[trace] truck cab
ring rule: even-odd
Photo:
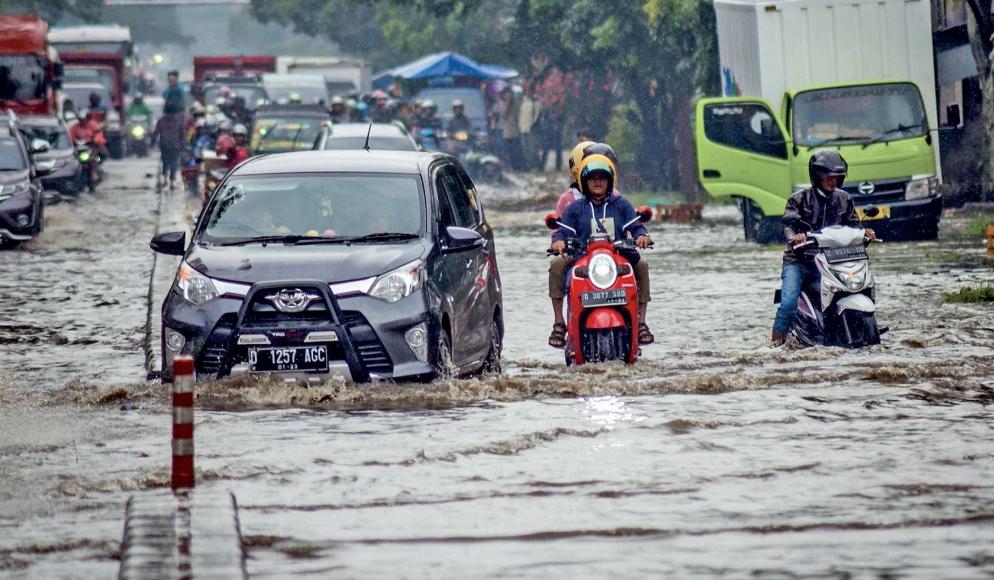
[[[0,15],[0,109],[11,110],[19,114],[40,115],[55,114],[57,106],[57,92],[61,85],[62,67],[57,51],[47,42],[48,24],[39,17],[30,15]]]
[[[824,84],[785,91],[778,115],[770,102],[756,97],[711,98],[699,101],[696,111],[696,136],[699,179],[711,196],[739,198],[746,238],[763,244],[780,241],[780,220],[789,195],[810,186],[807,163],[816,149],[836,148],[849,164],[849,173],[843,187],[851,196],[861,217],[888,239],[935,239],[942,207],[932,137],[920,90],[914,82],[895,80]]]

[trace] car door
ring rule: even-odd
[[[696,109],[696,130],[695,139],[700,183],[714,197],[740,196],[750,199],[760,207],[765,215],[781,215],[792,189],[790,174],[790,160],[791,144],[787,133],[768,102],[758,98],[709,98],[698,101]]]
[[[437,212],[437,234],[439,254],[429,273],[444,305],[444,310],[449,319],[453,361],[459,367],[472,363],[479,345],[466,338],[466,328],[472,317],[469,308],[472,298],[478,250],[454,248],[446,231],[449,226],[461,226],[460,215],[453,201],[458,198],[458,187],[451,163],[445,163],[437,167],[432,174],[432,186]]]
[[[474,360],[480,360],[487,355],[491,345],[490,334],[492,314],[499,287],[492,230],[486,222],[482,206],[479,201],[476,189],[469,177],[462,168],[454,166],[452,174],[457,186],[457,199],[452,201],[457,209],[457,218],[462,226],[475,231],[485,240],[485,244],[467,251],[473,253],[473,287],[469,295],[470,319],[464,328],[464,333],[472,336],[468,340],[479,347]]]

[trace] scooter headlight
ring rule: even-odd
[[[608,254],[598,254],[593,256],[588,264],[588,277],[595,286],[601,289],[606,289],[612,287],[617,278],[617,267],[613,259]]]
[[[868,269],[864,267],[856,266],[855,267],[833,268],[836,277],[842,285],[851,290],[856,291],[861,289],[865,286]]]
[[[136,125],[131,128],[131,134],[133,138],[138,139],[143,139],[145,136],[145,128],[140,125]]]
[[[84,150],[79,152],[78,156],[78,160],[83,163],[86,163],[90,161],[92,155],[90,151]]]
[[[395,302],[411,294],[421,286],[423,277],[423,264],[422,260],[417,260],[383,275],[376,280],[370,289],[369,295],[383,300],[387,302]]]
[[[177,287],[182,296],[189,302],[196,305],[202,305],[212,300],[218,296],[218,292],[212,280],[183,262],[180,267],[177,282]]]

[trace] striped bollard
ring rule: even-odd
[[[193,488],[195,484],[194,461],[194,400],[195,370],[193,357],[188,356],[177,356],[173,365],[172,399],[173,409],[172,448],[172,471],[171,486],[174,490]]]

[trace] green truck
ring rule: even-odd
[[[712,197],[737,199],[742,210],[745,238],[761,243],[780,242],[780,218],[791,193],[810,185],[807,162],[816,149],[836,148],[849,163],[849,174],[842,188],[850,193],[862,218],[887,239],[935,239],[938,234],[943,200],[938,190],[940,176],[935,131],[935,95],[928,4],[920,1],[886,0],[879,2],[848,0],[826,16],[823,12],[834,7],[832,2],[800,0],[761,3],[747,0],[719,0],[716,5],[724,98],[706,98],[697,102],[695,124],[699,180]],[[792,31],[813,30],[804,22],[877,22],[881,28],[899,26],[887,36],[829,44],[818,38],[801,38]],[[904,73],[898,78],[859,78],[864,71]],[[820,79],[830,82],[792,85],[790,81]],[[958,111],[946,112],[951,124],[958,124]],[[929,42],[909,42],[923,32]],[[772,98],[781,98],[779,111],[769,102]]]

